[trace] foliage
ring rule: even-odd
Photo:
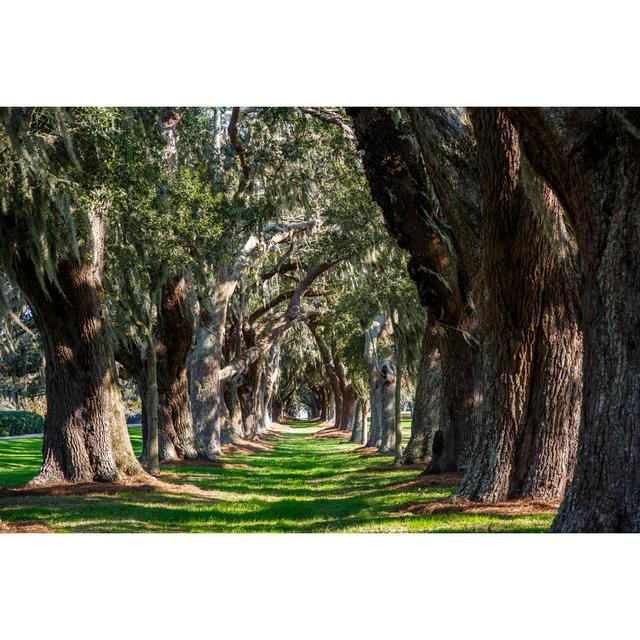
[[[43,417],[35,413],[24,411],[0,411],[0,437],[24,435],[28,434],[43,433],[44,427],[44,421]]]

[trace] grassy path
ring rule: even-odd
[[[184,488],[182,493],[167,487],[116,487],[106,492],[97,484],[81,495],[25,495],[0,491],[0,519],[7,523],[42,521],[57,531],[86,532],[356,532],[487,531],[544,531],[549,527],[552,515],[505,516],[443,513],[435,515],[412,515],[394,510],[407,503],[442,499],[452,494],[456,488],[392,487],[417,477],[417,470],[399,470],[392,467],[390,458],[365,456],[353,452],[356,447],[344,440],[315,437],[314,426],[299,421],[269,442],[271,450],[225,456],[222,465],[168,465],[162,467],[162,480]],[[0,441],[0,487],[19,487],[35,474],[39,466],[41,439]],[[139,428],[131,430],[134,447],[140,449],[140,432]]]

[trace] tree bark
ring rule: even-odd
[[[469,330],[473,316],[471,302],[476,292],[476,282],[480,253],[479,230],[479,200],[473,134],[459,109],[406,109],[413,128],[397,122],[388,108],[349,109],[360,148],[364,151],[363,163],[373,197],[381,207],[387,228],[400,246],[408,250],[411,256],[408,266],[409,273],[416,284],[421,303],[428,309],[431,323],[438,323],[446,335],[442,340],[457,340],[457,333],[462,329]],[[460,424],[451,419],[445,410],[442,414],[441,436],[449,436],[444,463],[448,466],[457,466],[459,438],[454,438],[458,430],[467,427],[471,417]],[[443,394],[454,394],[446,399],[447,406],[454,408],[459,401],[462,388],[475,388],[477,380],[458,381],[454,378],[443,378]],[[375,407],[372,403],[372,427],[375,428]]]
[[[351,442],[358,443],[362,442],[362,436],[363,422],[362,418],[363,406],[363,400],[359,397],[356,402],[356,406],[355,411],[351,436],[350,439]]]
[[[262,418],[262,422],[265,430],[271,429],[272,415],[271,407],[274,386],[278,378],[280,370],[280,347],[278,343],[274,343],[269,351],[265,364],[265,369],[263,379]]]
[[[194,459],[198,457],[189,394],[189,387],[187,369],[187,357],[191,346],[194,330],[194,322],[193,303],[189,298],[187,277],[180,275],[163,288],[156,333],[158,399],[159,456],[161,461],[173,461],[181,459]]]
[[[582,317],[584,336],[583,398],[578,451],[574,478],[552,527],[555,532],[589,532],[640,531],[640,346],[640,299],[637,294],[640,277],[640,113],[637,109],[603,108],[585,109],[563,108],[509,109],[509,116],[523,134],[525,153],[534,167],[555,189],[575,228],[580,257]]]
[[[389,108],[354,108],[346,110],[352,117],[359,148],[363,151],[363,164],[372,195],[381,208],[386,226],[399,245],[410,252],[408,270],[417,287],[421,303],[430,310],[432,319],[454,327],[465,306],[465,291],[459,287],[459,278],[464,270],[456,255],[443,239],[448,235],[438,216],[439,206],[418,149],[411,141],[411,131],[395,122]]]
[[[481,354],[478,344],[474,342],[475,338],[470,334],[464,335],[461,330],[449,329],[439,340],[442,397],[441,404],[441,415],[439,429],[442,440],[442,447],[432,459],[430,465],[431,469],[439,472],[464,470],[467,465],[478,427],[481,420],[482,400],[481,377]]]
[[[348,384],[344,392],[343,397],[342,412],[340,424],[340,428],[347,431],[351,431],[353,428],[356,410],[357,400],[357,393],[350,383]]]
[[[397,379],[395,365],[390,360],[386,360],[380,367],[380,380],[382,407],[382,419],[381,442],[379,449],[380,453],[389,453],[395,450],[396,426],[396,410],[395,406],[396,398],[396,389]]]
[[[439,407],[434,410],[432,406],[434,399],[439,400],[441,396],[440,384],[440,359],[438,349],[438,337],[433,327],[429,324],[425,330],[422,345],[420,362],[418,371],[410,439],[399,463],[407,465],[414,464],[428,465],[431,461],[434,435],[438,429],[440,411]]]
[[[532,175],[528,175],[521,161],[518,135],[501,110],[490,108],[473,110],[472,115],[478,143],[478,156],[483,213],[482,219],[484,300],[480,311],[484,340],[484,409],[483,420],[469,466],[460,489],[460,495],[468,499],[490,501],[520,497],[555,499],[562,497],[573,470],[580,403],[581,334],[578,327],[576,288],[570,244],[555,197],[549,188]]]
[[[368,402],[365,398],[362,401],[362,410],[361,419],[362,423],[361,428],[361,436],[358,442],[363,445],[367,442],[368,436],[368,422],[367,418],[368,410]]]
[[[146,374],[145,378],[147,383],[145,392],[146,406],[145,462],[148,473],[159,473],[159,422],[158,418],[159,410],[159,399],[157,373],[157,363],[156,346],[154,337],[151,333],[147,333],[146,338],[147,342],[146,357]]]
[[[252,364],[243,376],[238,388],[238,394],[239,398],[245,437],[251,440],[255,439],[259,436],[261,431],[260,418],[261,413],[260,406],[260,394],[261,380],[263,373],[263,361],[251,363]]]
[[[401,386],[402,376],[402,352],[399,335],[399,329],[397,326],[394,328],[395,342],[396,372],[396,380],[394,398],[395,420],[395,450],[394,461],[397,465],[402,457],[403,452],[402,445],[402,417],[401,396],[402,384]]]
[[[109,364],[109,349],[97,292],[99,284],[94,276],[92,264],[70,256],[60,261],[57,267],[57,283],[46,280],[43,287],[29,258],[23,255],[15,265],[16,281],[29,302],[44,345],[47,410],[44,432],[42,468],[30,484],[91,481],[113,481],[124,475],[142,473],[139,465],[131,463],[133,456],[125,424],[116,424],[111,402],[114,396],[113,379]]]
[[[225,402],[229,415],[228,426],[223,423],[222,438],[222,444],[233,443],[239,439],[243,439],[246,435],[244,429],[238,389],[238,382],[235,380],[231,380],[226,383],[224,394]]]
[[[197,446],[201,454],[212,461],[222,454],[221,446],[222,416],[224,400],[220,383],[220,364],[222,356],[222,347],[224,323],[210,317],[202,311],[196,332],[196,342],[189,361],[190,371],[190,390],[192,414]]]

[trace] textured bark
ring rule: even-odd
[[[393,362],[389,360],[383,362],[380,368],[380,380],[382,408],[382,418],[381,441],[379,449],[381,453],[389,453],[395,450],[396,426],[396,388],[397,380],[395,366]]]
[[[350,431],[353,429],[356,411],[357,398],[357,394],[354,388],[350,384],[347,385],[343,395],[342,414],[340,424],[340,428],[344,430]]]
[[[215,322],[208,322],[209,318],[203,314],[197,329],[194,349],[189,361],[190,377],[190,393],[193,421],[197,447],[203,457],[213,460],[222,453],[221,446],[222,415],[224,402],[219,379],[224,324]]]
[[[261,410],[260,407],[260,396],[261,380],[263,373],[263,363],[260,361],[251,365],[246,373],[242,376],[241,381],[238,387],[238,394],[242,416],[244,432],[246,438],[252,440],[257,438],[262,431],[260,423]]]
[[[243,438],[242,420],[237,393],[237,382],[231,379],[222,380],[221,373],[229,300],[253,261],[263,254],[266,248],[254,235],[248,239],[234,264],[221,264],[210,278],[211,299],[201,304],[195,346],[189,360],[191,405],[198,450],[205,458],[214,459],[221,454],[221,444],[227,444]],[[241,333],[241,322],[238,322],[235,343],[236,354],[240,351]]]
[[[556,499],[563,495],[571,476],[575,451],[580,403],[581,336],[578,326],[575,277],[570,245],[555,196],[539,179],[527,174],[521,163],[518,134],[499,109],[476,109],[472,113],[478,144],[478,157],[483,204],[482,229],[484,255],[483,266],[484,298],[480,309],[484,340],[484,394],[483,419],[469,466],[460,489],[460,495],[469,499],[495,501],[513,497]]]
[[[345,368],[341,361],[339,353],[334,344],[331,348],[331,356],[339,384],[340,398],[340,408],[337,417],[335,427],[344,430],[350,430],[355,405],[356,393],[347,381]]]
[[[472,282],[480,267],[481,257],[480,230],[480,192],[475,142],[472,128],[464,109],[450,108],[409,108],[403,110],[409,117],[416,140],[421,151],[426,173],[448,225],[450,238],[460,262],[464,267],[458,274],[460,288],[464,297],[466,288]]]
[[[228,423],[222,425],[222,443],[225,444],[231,443],[237,440],[245,437],[242,414],[238,392],[238,381],[232,380],[226,384],[224,394],[225,402],[229,415]]]
[[[159,470],[160,448],[159,429],[159,398],[157,372],[157,364],[156,345],[153,335],[149,333],[146,337],[147,341],[146,366],[146,387],[145,391],[146,409],[145,455],[145,461],[147,470],[151,473],[157,473]]]
[[[408,250],[411,256],[408,266],[410,275],[416,284],[422,304],[430,310],[433,319],[455,327],[465,305],[464,296],[458,284],[460,269],[456,257],[447,247],[443,239],[446,234],[439,226],[436,213],[439,207],[426,173],[419,151],[410,138],[410,131],[395,123],[390,110],[386,108],[352,108],[347,110],[352,117],[358,145],[363,153],[363,164],[373,197],[381,207],[386,227],[401,247]]]
[[[406,109],[413,129],[395,122],[388,108],[349,109],[354,121],[354,127],[360,148],[364,151],[363,162],[373,197],[381,206],[387,227],[400,246],[410,251],[409,272],[417,287],[421,302],[429,311],[431,322],[439,324],[444,334],[440,341],[453,341],[452,347],[458,352],[459,330],[472,331],[474,318],[470,303],[477,289],[476,278],[480,256],[478,180],[472,131],[459,109]],[[466,438],[457,437],[460,431],[470,432],[476,419],[472,415],[458,423],[449,411],[443,411],[440,432],[447,440],[443,462],[448,467],[458,467],[464,457],[462,444]],[[468,402],[463,389],[472,389],[475,399],[477,379],[460,380],[454,377],[443,378],[444,403],[454,411],[459,401]],[[465,372],[473,372],[474,368],[464,367]],[[372,417],[376,409],[372,403]]]
[[[363,406],[363,400],[359,397],[356,402],[353,424],[350,441],[356,443],[362,443],[363,418],[362,420]]]
[[[555,189],[574,226],[581,259],[581,294],[584,341],[583,399],[579,443],[574,478],[553,525],[554,531],[640,531],[640,346],[640,298],[637,293],[640,276],[640,116],[638,109],[599,108],[589,109],[509,109],[509,114],[523,135],[525,152],[533,166]]]
[[[441,472],[462,470],[466,468],[481,418],[482,400],[481,377],[481,356],[479,347],[471,335],[466,336],[459,330],[449,330],[439,340],[442,398],[441,402],[440,435],[442,439],[442,447],[438,455],[432,458],[430,468]]]
[[[371,413],[369,430],[366,442],[366,447],[371,447],[380,448],[382,441],[382,388],[380,374],[380,364],[377,352],[377,340],[384,326],[385,320],[384,316],[379,315],[375,318],[371,325],[367,330],[365,334],[364,356],[369,378],[369,404]]]
[[[282,418],[282,404],[278,398],[273,398],[270,409],[271,413],[271,420],[275,422],[281,422]],[[325,420],[326,416],[321,414],[320,418],[323,422]],[[325,410],[326,405],[323,405],[323,410]]]
[[[109,364],[109,350],[97,292],[98,284],[94,276],[92,264],[80,261],[70,256],[57,265],[57,283],[46,281],[46,290],[41,286],[32,263],[25,255],[15,265],[16,281],[29,302],[44,345],[47,409],[44,432],[42,468],[31,484],[90,481],[111,481],[131,472],[136,473],[142,471],[138,465],[131,465],[132,451],[120,433],[115,437],[120,445],[113,449],[111,431],[114,418],[111,408],[114,390],[112,386],[113,380]]]
[[[272,413],[271,409],[273,392],[274,386],[278,378],[280,371],[280,347],[278,343],[274,343],[271,348],[266,359],[264,375],[262,380],[263,384],[263,396],[261,401],[262,421],[263,427],[266,431],[271,427],[272,417]]]
[[[186,277],[180,275],[163,288],[160,309],[156,331],[157,373],[159,405],[158,409],[159,449],[160,461],[172,461],[182,459],[194,459],[198,457],[189,394],[189,387],[187,371],[187,357],[191,346],[194,330],[193,304],[188,294],[188,282]]]
[[[434,413],[431,406],[435,397],[440,397],[440,361],[438,349],[438,337],[433,327],[428,324],[423,339],[421,353],[421,358],[418,370],[410,437],[400,462],[402,464],[430,464],[432,457],[432,451],[434,435],[438,429],[440,410]]]

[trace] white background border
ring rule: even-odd
[[[0,16],[0,105],[43,104],[329,105],[638,104],[638,12],[627,2],[540,0],[534,2],[464,0],[435,2],[326,0],[322,2],[237,0],[225,3],[113,0],[109,2],[24,1],[4,4]],[[61,535],[0,535],[0,638],[199,638],[203,637],[303,639],[352,638],[622,638],[637,634],[637,581],[640,569],[638,536],[464,535]]]

